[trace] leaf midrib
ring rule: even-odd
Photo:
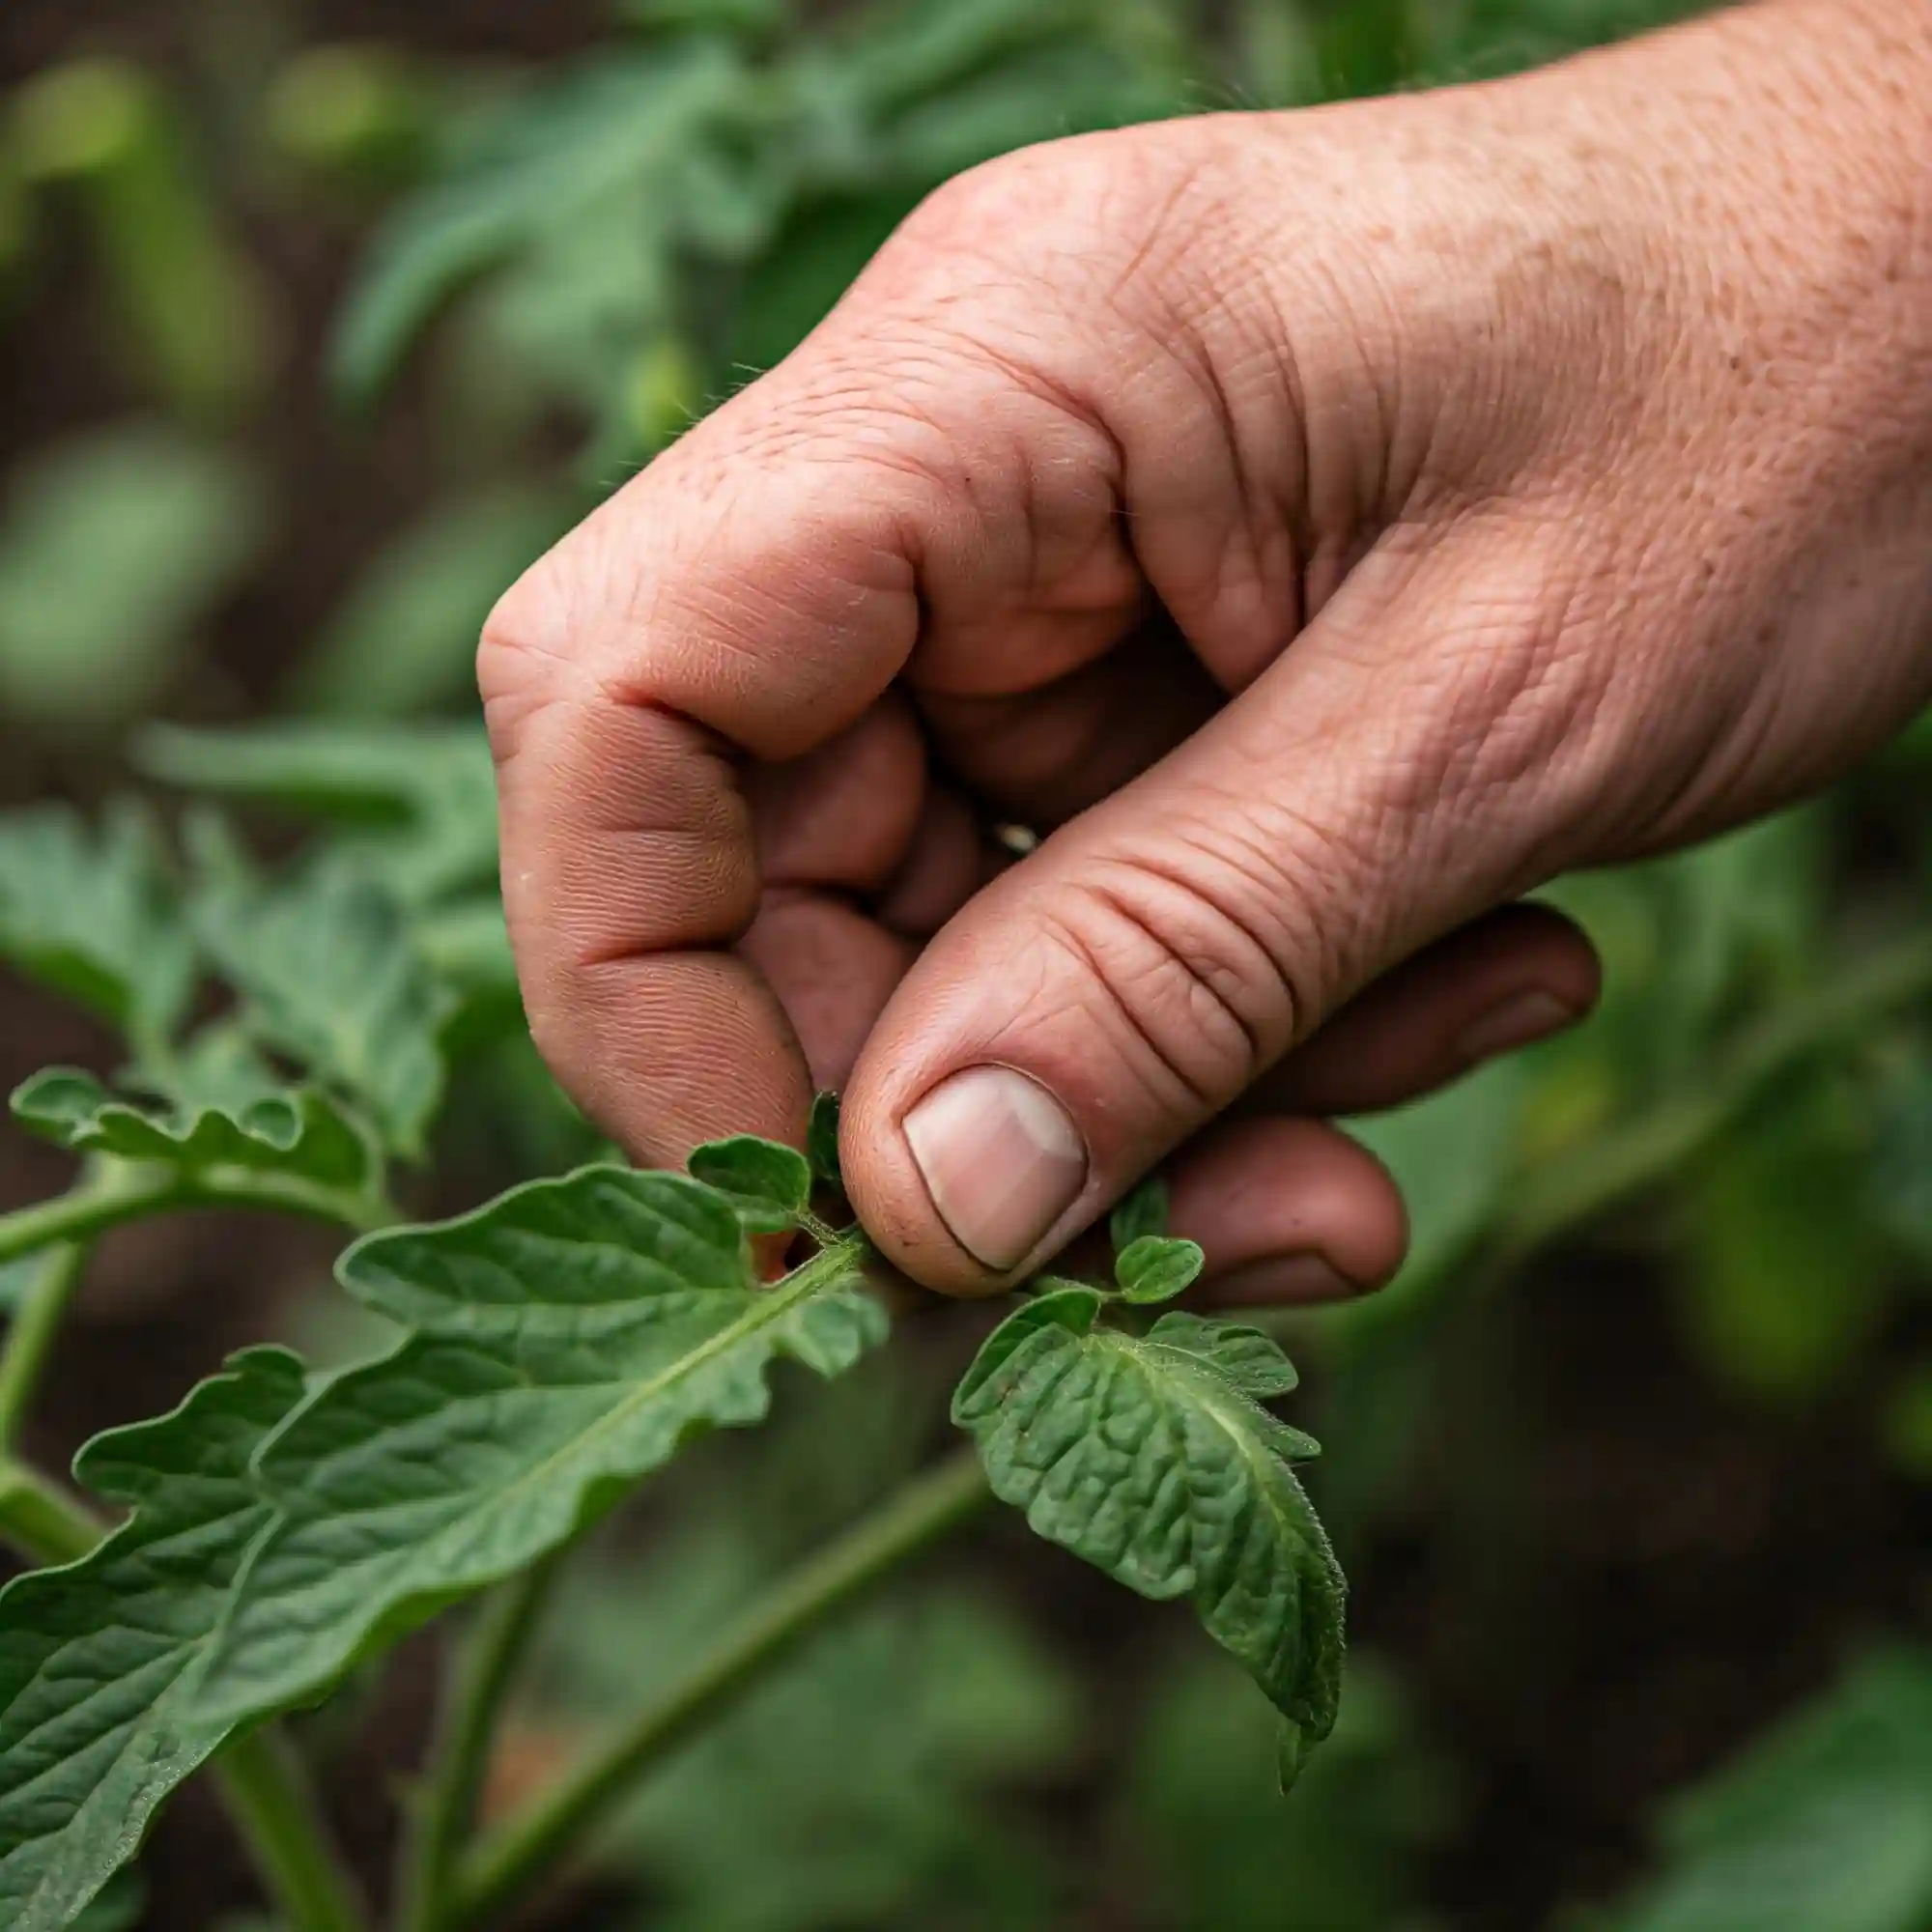
[[[581,1461],[588,1450],[665,1391],[839,1281],[864,1254],[867,1240],[855,1232],[811,1257],[775,1289],[758,1294],[744,1313],[655,1376],[631,1387],[614,1405],[568,1442],[487,1493],[483,1507],[495,1509],[566,1465]],[[216,1663],[236,1627],[257,1571],[283,1531],[297,1522],[289,1499],[264,1481],[274,1514],[242,1562],[231,1605],[216,1629],[211,1660]],[[253,1465],[263,1471],[276,1444],[326,1393],[326,1383],[259,1447]],[[447,1523],[409,1555],[413,1559],[450,1530]],[[252,1700],[238,1709],[237,1721],[260,1707]],[[333,1519],[333,1511],[301,1519],[303,1524]],[[279,1706],[294,1692],[283,1690],[273,1701]]]
[[[1307,1540],[1280,1503],[1275,1478],[1293,1473],[1272,1450],[1244,1426],[1238,1409],[1259,1406],[1215,1373],[1185,1359],[1175,1360],[1175,1351],[1116,1329],[1096,1331],[1096,1339],[1118,1346],[1140,1363],[1151,1378],[1186,1388],[1197,1386],[1204,1409],[1254,1473],[1255,1481],[1282,1541],[1293,1551],[1308,1548]],[[1197,1591],[1204,1586],[1199,1565],[1191,1559]],[[1290,1569],[1299,1571],[1291,1553]],[[1302,1595],[1297,1575],[1297,1596]]]

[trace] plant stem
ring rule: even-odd
[[[451,1674],[434,1752],[435,1768],[405,1840],[397,1917],[398,1932],[435,1932],[441,1920],[452,1865],[472,1827],[505,1697],[516,1669],[538,1624],[558,1563],[553,1559],[529,1569],[504,1584],[487,1604]]]
[[[976,1513],[991,1497],[976,1451],[967,1448],[922,1475],[835,1542],[802,1564],[724,1631],[682,1679],[629,1721],[622,1732],[528,1812],[481,1847],[460,1869],[453,1898],[440,1922],[443,1928],[470,1927],[499,1916],[544,1877],[642,1777],[704,1723],[745,1694],[825,1620]]]
[[[1509,1209],[1463,1253],[1446,1261],[1449,1271],[1480,1270],[1487,1279],[1501,1280],[1548,1243],[1663,1180],[1712,1143],[1776,1079],[1875,1017],[1932,992],[1932,940],[1921,935],[1888,947],[1810,994],[1788,1002],[1745,1035],[1708,1078],[1621,1129],[1611,1130],[1567,1158],[1556,1159],[1520,1177]]]
[[[79,1500],[66,1493],[34,1470],[9,1457],[0,1458],[0,1540],[31,1563],[39,1566],[65,1565],[83,1558],[107,1532],[107,1525],[92,1514]]]
[[[84,1243],[63,1243],[46,1254],[39,1264],[38,1272],[8,1327],[4,1350],[0,1351],[0,1456],[14,1447],[67,1308],[85,1272],[88,1249]]]
[[[65,1194],[0,1216],[0,1265],[58,1243],[85,1240],[117,1226],[160,1212],[190,1208],[228,1208],[270,1210],[327,1221],[362,1233],[389,1225],[400,1216],[384,1198],[331,1187],[299,1177],[238,1168],[218,1168],[188,1175],[161,1167],[118,1163],[81,1180]]]
[[[344,1864],[324,1823],[304,1765],[277,1727],[266,1725],[230,1741],[214,1761],[212,1771],[225,1806],[280,1914],[297,1932],[361,1932],[368,1920]]]
[[[366,1920],[298,1759],[275,1728],[265,1725],[249,1735],[230,1740],[212,1766],[223,1802],[278,1912],[294,1932],[361,1932]],[[110,1526],[89,1509],[17,1463],[0,1459],[0,1537],[37,1565],[51,1566],[79,1561],[109,1533]]]

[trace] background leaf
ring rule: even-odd
[[[57,446],[13,479],[0,527],[0,707],[43,726],[97,728],[126,720],[156,699],[201,624],[255,558],[264,527],[259,484],[237,456],[160,424],[108,429]]]
[[[179,1023],[194,988],[193,946],[180,918],[159,840],[149,815],[130,804],[111,808],[97,835],[75,814],[62,808],[40,808],[0,818],[0,953],[14,969],[86,1007],[143,1045],[164,1038]]]
[[[402,906],[355,852],[327,851],[284,879],[264,882],[226,849],[216,853],[204,844],[204,879],[193,907],[196,929],[208,952],[242,997],[245,1022],[262,1040],[364,1107],[389,1148],[406,1156],[418,1154],[442,1093],[444,1070],[437,1035],[455,1003],[452,991],[434,982],[415,949]]]
[[[1661,1831],[1664,1868],[1636,1900],[1603,1922],[1603,1932],[1919,1932],[1932,1918],[1932,1837],[1926,1805],[1932,1790],[1932,1658],[1920,1650],[1876,1654],[1855,1666],[1833,1691],[1781,1725],[1737,1765],[1669,1808]]]
[[[412,906],[479,891],[495,897],[497,868],[495,771],[484,733],[478,724],[336,724],[324,723],[203,731],[155,725],[141,735],[136,753],[145,772],[206,796],[258,801],[342,831],[335,849],[350,852],[365,870]]]
[[[70,1068],[49,1068],[35,1076],[14,1094],[13,1117],[27,1128],[73,1151],[169,1165],[189,1175],[222,1167],[279,1173],[355,1192],[368,1186],[380,1164],[365,1135],[325,1095],[313,1089],[271,1090],[238,1110],[200,1108],[189,1110],[119,1098],[87,1073]]]

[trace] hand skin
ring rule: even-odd
[[[1505,82],[1289,114],[1221,115],[1045,145],[971,173],[930,199],[799,352],[693,429],[513,588],[488,626],[479,669],[500,772],[506,899],[535,1037],[571,1091],[640,1160],[665,1163],[724,1131],[799,1138],[813,1083],[845,1086],[842,1161],[855,1207],[887,1256],[933,1289],[986,1293],[1057,1252],[1152,1163],[1169,1161],[1177,1231],[1203,1240],[1221,1299],[1313,1299],[1377,1284],[1401,1259],[1402,1208],[1384,1172],[1322,1118],[1387,1104],[1581,1015],[1597,991],[1588,943],[1554,915],[1513,903],[1556,873],[1697,840],[1819,786],[1899,725],[1932,692],[1932,5],[1925,0],[1784,0]],[[1037,852],[1002,867],[979,828],[1002,819],[1052,831]]]

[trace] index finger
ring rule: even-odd
[[[738,778],[744,758],[793,758],[844,729],[884,691],[910,652],[918,631],[917,562],[908,540],[924,507],[918,474],[869,458],[862,439],[824,433],[807,441],[754,387],[657,461],[525,576],[492,614],[479,655],[479,676],[498,773],[504,900],[532,1032],[545,1056],[584,1110],[639,1160],[674,1163],[697,1141],[740,1131],[797,1141],[810,1104],[810,1076],[782,1009],[757,973],[729,951],[756,912],[759,885],[751,818]]]

